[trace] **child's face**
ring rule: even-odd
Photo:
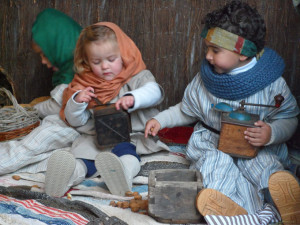
[[[32,42],[32,48],[34,51],[35,52],[40,56],[42,64],[47,66],[47,68],[53,70],[53,71],[57,71],[60,70],[56,67],[52,66],[51,62],[49,60],[44,54],[42,50],[36,43]]]
[[[206,58],[208,61],[213,67],[216,73],[222,74],[223,73],[227,73],[231,71],[236,68],[240,67],[246,64],[247,64],[247,57],[228,50],[220,47],[204,39],[204,40],[206,47]]]
[[[106,42],[100,41],[102,42],[92,42],[86,45],[85,49],[88,61],[89,64],[94,74],[101,78],[105,80],[112,80],[122,71],[123,65],[122,60],[119,49],[118,44],[114,42],[110,41],[104,41]]]

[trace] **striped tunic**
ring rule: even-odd
[[[239,101],[232,101],[215,97],[205,89],[202,79],[198,73],[193,80],[188,86],[185,91],[181,109],[186,115],[197,118],[200,122],[197,123],[187,146],[187,154],[192,162],[191,167],[200,170],[203,176],[203,183],[205,188],[211,188],[220,191],[244,208],[251,214],[256,212],[262,208],[264,203],[263,189],[268,187],[268,180],[270,175],[279,170],[283,170],[289,163],[287,147],[285,143],[267,145],[261,149],[256,157],[252,159],[234,158],[217,149],[219,137],[220,136],[206,129],[201,125],[201,121],[213,128],[220,130],[221,126],[221,112],[214,110],[211,106],[223,101],[236,110],[239,106]],[[274,96],[281,94],[285,99],[280,108],[276,109],[267,107],[246,106],[246,112],[254,114],[258,114],[261,120],[270,124],[272,128],[272,132],[281,132],[273,130],[272,122],[279,119],[283,119],[294,118],[299,112],[297,104],[282,76],[275,81],[262,90],[244,99],[248,103],[275,105]],[[279,135],[285,135],[284,133]]]

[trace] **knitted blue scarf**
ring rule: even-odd
[[[255,66],[247,71],[234,75],[225,74],[221,74],[215,73],[210,65],[206,59],[204,59],[201,68],[201,77],[207,90],[217,97],[229,100],[238,100],[243,99],[261,90],[267,86],[281,76],[284,70],[285,66],[283,59],[273,50],[266,47],[262,56],[257,62]]]

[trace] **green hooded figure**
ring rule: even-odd
[[[53,73],[52,82],[53,87],[54,87],[60,84],[67,84],[71,82],[74,76],[73,65],[74,65],[73,60],[74,55],[73,55],[76,45],[77,40],[82,29],[80,25],[71,18],[65,14],[59,11],[52,8],[48,8],[39,13],[33,25],[32,30],[32,38],[35,43],[40,47],[44,54],[48,59],[54,67],[59,69]]]

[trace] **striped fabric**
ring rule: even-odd
[[[0,175],[9,173],[17,171],[22,172],[29,172],[34,173],[38,172],[45,171],[47,163],[48,158],[55,150],[59,150],[71,147],[72,143],[80,134],[74,129],[68,126],[60,119],[58,115],[52,115],[46,117],[42,122],[40,126],[35,129],[29,134],[20,140],[13,140],[5,142],[0,142],[1,155],[0,160]]]
[[[67,225],[85,225],[90,221],[76,213],[70,212],[55,208],[45,206],[38,202],[32,199],[28,200],[20,200],[2,195],[0,193],[0,214],[6,213],[12,215],[17,214],[15,215],[20,215],[24,217],[24,220],[29,219],[37,220],[42,222],[46,224]]]
[[[261,210],[257,213],[250,215],[243,215],[228,217],[229,216],[224,216],[208,215],[204,217],[208,225],[267,225],[279,222],[281,219],[280,215],[277,212],[272,205],[268,204],[266,204],[263,210]]]
[[[187,154],[192,162],[192,168],[196,168],[202,173],[204,187],[218,190],[247,210],[249,214],[254,214],[263,208],[264,200],[263,189],[267,188],[269,176],[273,173],[279,170],[283,170],[289,163],[287,147],[285,144],[275,144],[267,146],[261,149],[256,157],[252,159],[233,158],[217,149],[219,137],[218,135],[204,128],[200,122],[194,127],[194,131],[187,146]],[[185,91],[184,97],[182,103],[182,111],[188,115],[197,118],[209,126],[219,130],[221,129],[220,113],[212,108],[211,104],[215,105],[220,102],[224,102],[230,105],[234,109],[239,108],[239,102],[217,98],[207,91],[199,73],[188,86]],[[274,96],[281,92],[285,99],[281,107],[275,111],[271,108],[263,107],[246,107],[246,111],[253,114],[259,114],[261,119],[267,118],[270,123],[273,119],[288,118],[296,116],[299,112],[295,99],[292,95],[283,78],[281,77],[264,89],[246,98],[245,101],[249,103],[257,103],[261,104],[274,105]]]
[[[208,41],[221,47],[226,49],[246,56],[251,57],[255,56],[257,54],[257,50],[256,45],[252,42],[237,35],[229,32],[225,30],[218,27],[207,29],[207,27],[204,27],[203,31],[201,33],[201,37],[202,37]]]
[[[61,85],[57,85],[50,93],[51,97],[61,106],[62,104],[62,99],[63,93],[66,87],[68,87],[68,85],[66,84],[59,84]]]

